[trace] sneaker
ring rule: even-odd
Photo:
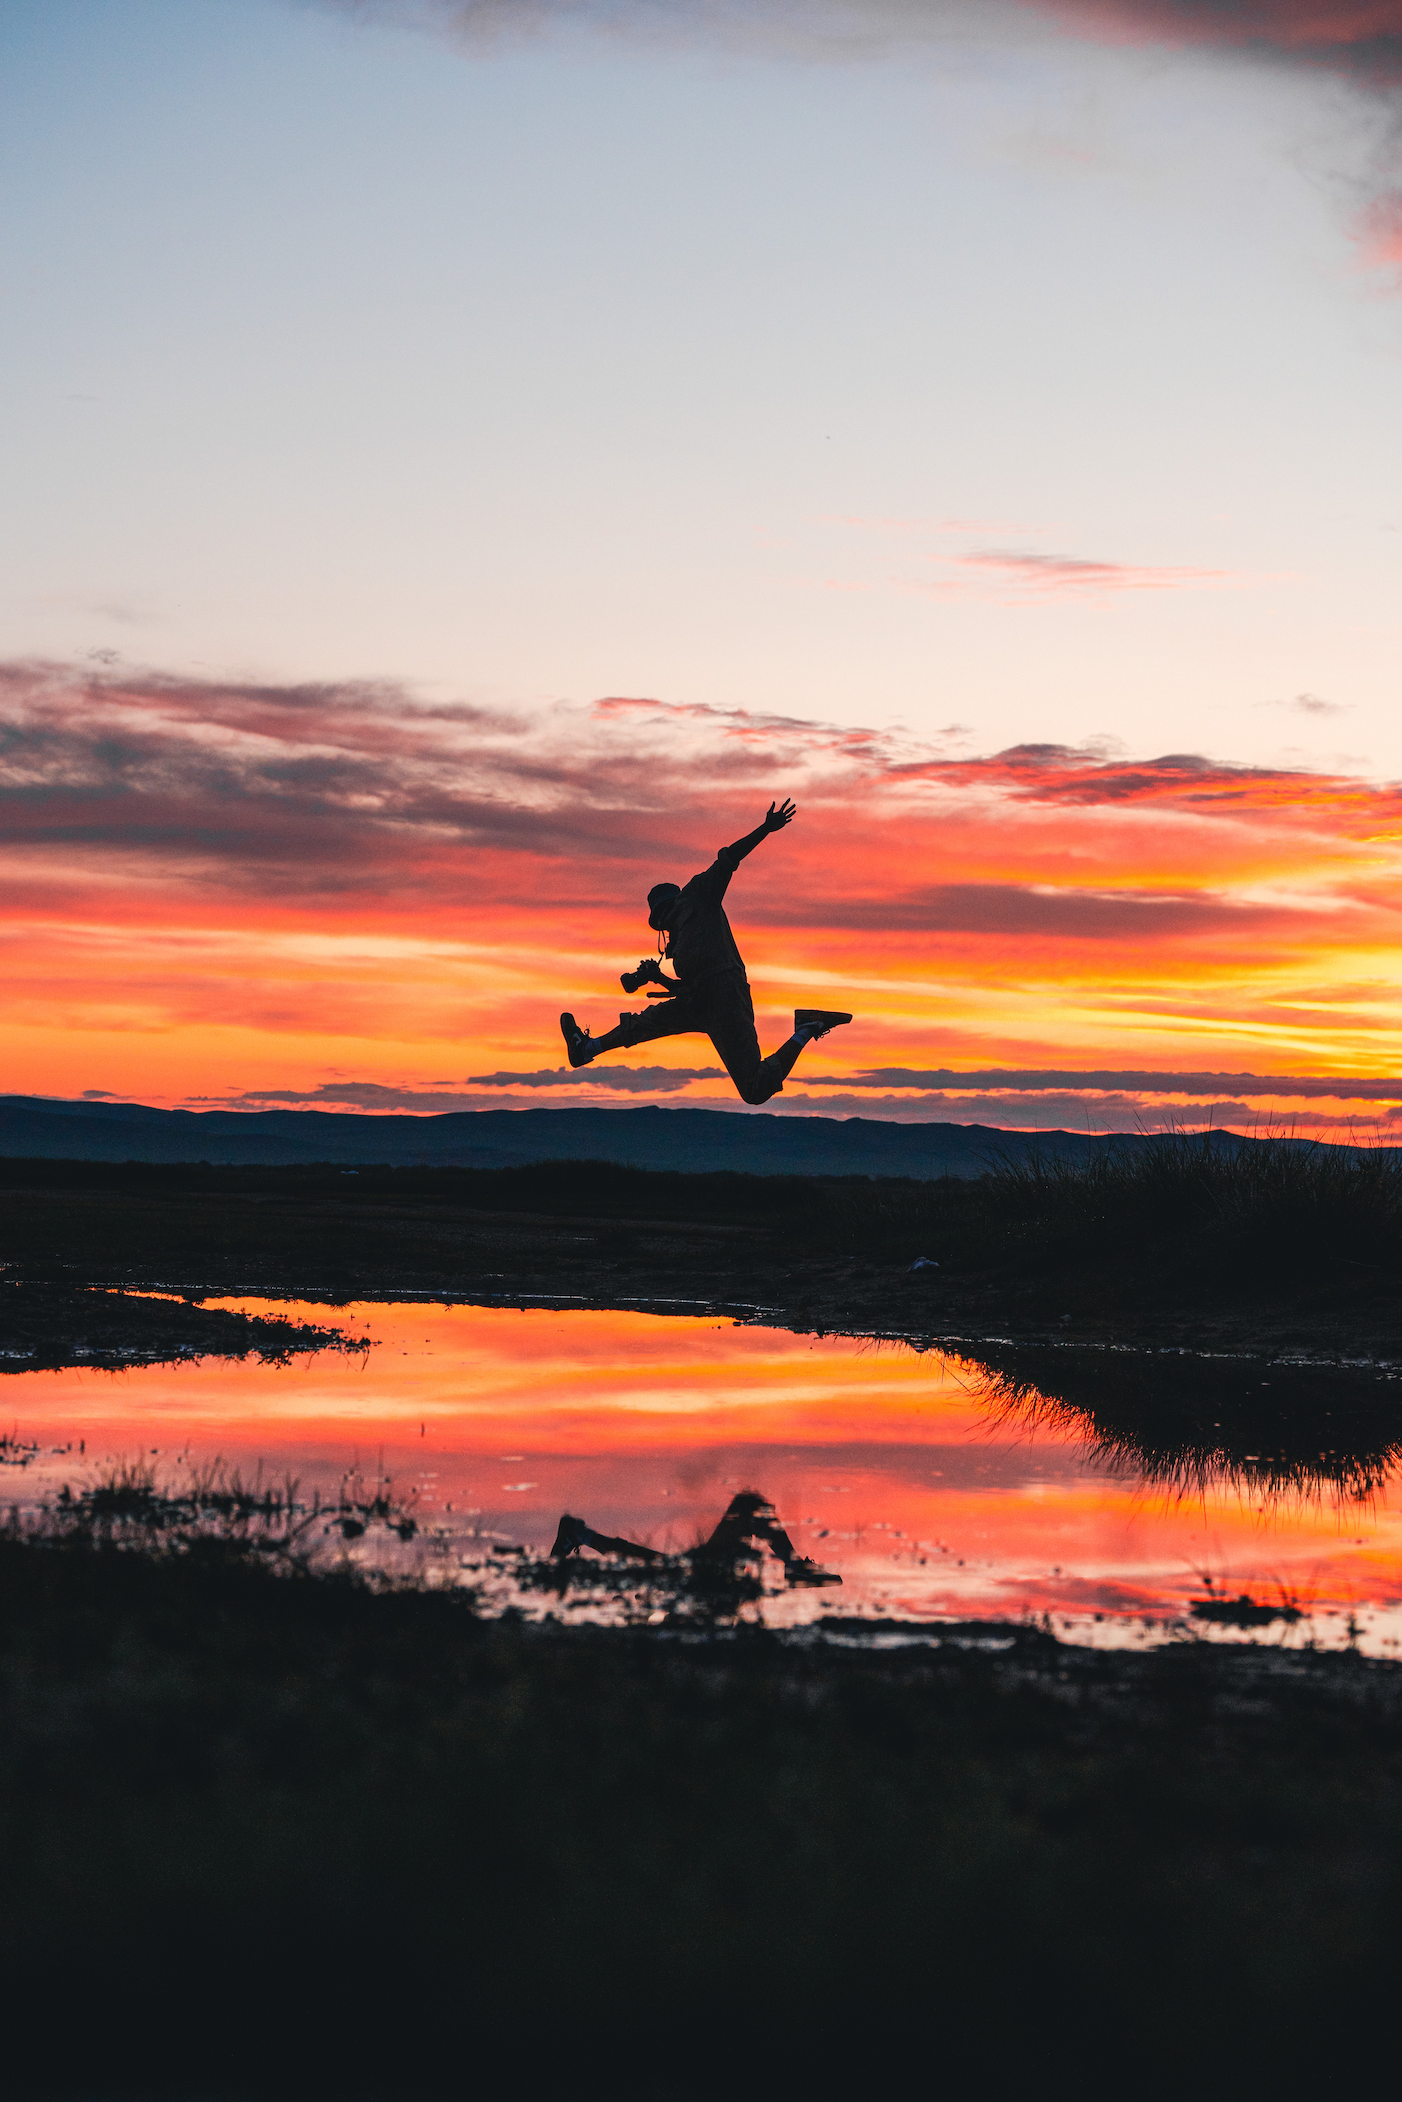
[[[835,1027],[850,1023],[854,1017],[849,1013],[811,1009],[799,1009],[794,1011],[794,1034],[805,1031],[814,1039],[825,1035]]]
[[[795,1556],[786,1565],[786,1579],[790,1585],[820,1586],[841,1585],[843,1581],[840,1575],[821,1566],[807,1557]]]
[[[551,1550],[552,1559],[563,1559],[576,1552],[586,1543],[590,1528],[585,1520],[565,1513],[561,1518],[555,1542]]]
[[[570,1067],[577,1069],[591,1062],[594,1054],[590,1035],[587,1030],[581,1029],[572,1013],[565,1012],[560,1017],[560,1025],[565,1042]]]

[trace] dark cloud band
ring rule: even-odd
[[[853,1074],[807,1076],[809,1084],[876,1089],[1057,1091],[1071,1093],[1121,1093],[1141,1095],[1187,1095],[1217,1100],[1230,1095],[1239,1098],[1314,1099],[1402,1103],[1402,1077],[1382,1077],[1117,1070],[1093,1071],[1062,1069],[918,1069],[890,1067]]]
[[[1015,36],[1019,27],[1057,29],[1095,41],[1133,42],[1244,54],[1268,61],[1341,73],[1374,85],[1402,81],[1402,0],[320,0],[324,8],[356,19],[436,31],[471,46],[534,37],[550,26],[579,28],[656,43],[716,42],[778,54],[854,62],[923,44],[967,41],[971,34]]]

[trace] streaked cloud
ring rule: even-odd
[[[724,1068],[712,1065],[700,1068],[645,1066],[628,1068],[598,1066],[574,1071],[567,1067],[526,1072],[502,1072],[472,1076],[473,1084],[485,1086],[537,1088],[576,1085],[601,1088],[607,1091],[653,1093],[672,1093],[695,1081],[721,1080],[726,1078]]]
[[[460,703],[429,703],[392,683],[254,687],[124,672],[99,675],[55,665],[0,665],[0,788],[9,847],[135,853],[178,866],[191,882],[261,880],[360,890],[379,884],[382,870],[473,848],[573,862],[572,902],[592,894],[595,870],[625,862],[670,864],[704,851],[716,820],[783,779],[836,804],[879,789],[904,810],[977,791],[997,799],[1088,806],[1140,803],[1374,827],[1402,820],[1398,789],[1302,769],[1224,764],[1198,754],[1170,753],[1140,762],[1063,744],[1025,744],[984,756],[959,756],[901,733],[740,709],[627,697],[511,714]]]
[[[1207,893],[1179,893],[1148,886],[1105,891],[1071,886],[1004,883],[938,885],[891,896],[785,901],[782,910],[788,924],[895,929],[923,934],[968,933],[1018,937],[1041,936],[1080,941],[1121,940],[1138,936],[1154,942],[1176,936],[1225,932],[1244,939],[1249,929],[1279,928],[1291,909],[1286,904],[1268,905]]]
[[[1008,549],[985,549],[953,558],[958,567],[1044,597],[1070,594],[1080,596],[1113,593],[1174,590],[1224,581],[1226,571],[1182,566],[1142,566],[1113,561]]]
[[[321,4],[356,19],[433,29],[481,44],[537,35],[552,23],[668,40],[691,36],[837,58],[862,58],[921,41],[961,41],[981,27],[985,34],[1008,34],[1021,19],[1096,40],[1139,42],[1240,53],[1266,60],[1338,72],[1373,85],[1402,80],[1402,0],[675,0],[444,0],[321,0]]]
[[[1402,1075],[1387,1077],[1152,1071],[1106,1071],[1026,1069],[971,1070],[880,1068],[863,1073],[820,1077],[848,1087],[916,1088],[926,1090],[1009,1089],[1019,1091],[1113,1092],[1137,1095],[1192,1095],[1214,1100],[1223,1098],[1328,1099],[1402,1103]],[[815,1085],[820,1076],[809,1075]]]
[[[1258,705],[1281,709],[1318,719],[1337,715],[1349,712],[1349,704],[1334,702],[1308,692],[1303,692],[1289,698],[1269,701]]]
[[[471,1076],[463,1087],[443,1089],[394,1087],[369,1081],[325,1082],[311,1089],[275,1088],[244,1090],[230,1096],[198,1098],[207,1105],[228,1108],[278,1107],[356,1109],[369,1112],[435,1114],[480,1106],[483,1089],[589,1088],[622,1093],[669,1094],[694,1081],[724,1079],[724,1068],[621,1067],[573,1070],[567,1067],[525,1072],[504,1071]]]
[[[1402,208],[1392,107],[1402,83],[1402,0],[674,0],[417,0],[316,0],[317,5],[364,23],[377,22],[438,33],[468,49],[490,49],[564,29],[665,47],[699,43],[768,57],[851,64],[922,53],[961,59],[972,48],[1000,48],[1048,39],[1220,57],[1223,63],[1281,69],[1346,83],[1360,106],[1371,103],[1383,113],[1382,137],[1362,147],[1372,199],[1352,212],[1353,229],[1364,265],[1391,272],[1402,266]]]
[[[1079,31],[1178,46],[1214,48],[1343,73],[1373,85],[1402,82],[1402,0],[1025,0],[1027,4]]]

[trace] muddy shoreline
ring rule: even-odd
[[[1161,1260],[1083,1261],[1063,1266],[978,1262],[947,1234],[936,1252],[912,1230],[854,1235],[832,1211],[833,1192],[815,1188],[809,1213],[801,1185],[766,1216],[705,1217],[707,1178],[678,1178],[643,1210],[631,1185],[612,1191],[578,1164],[565,1164],[581,1185],[544,1209],[529,1209],[529,1190],[510,1208],[484,1208],[449,1179],[324,1173],[319,1178],[209,1170],[208,1182],[133,1166],[128,1187],[82,1183],[82,1164],[62,1164],[75,1177],[75,1187],[0,1187],[0,1354],[0,1365],[138,1361],[288,1343],[288,1336],[238,1339],[208,1298],[254,1297],[315,1302],[331,1310],[358,1300],[431,1299],[494,1305],[605,1307],[713,1315],[809,1333],[896,1339],[956,1351],[982,1344],[1195,1353],[1336,1364],[1402,1365],[1402,1293],[1365,1265],[1274,1285],[1230,1272],[1190,1275]],[[165,1300],[112,1299],[114,1293],[173,1295]]]
[[[317,1348],[315,1341],[253,1333],[238,1347],[231,1324],[249,1319],[203,1306],[208,1299],[246,1297],[315,1304],[333,1311],[354,1302],[409,1301],[560,1309],[607,1309],[727,1319],[808,1334],[895,1341],[954,1353],[997,1345],[1229,1356],[1402,1371],[1402,1321],[1377,1308],[1312,1310],[1289,1304],[1218,1304],[1193,1308],[1143,1298],[1100,1310],[1053,1311],[1061,1298],[997,1276],[963,1276],[821,1256],[802,1264],[773,1260],[751,1246],[745,1230],[662,1228],[643,1220],[634,1229],[646,1252],[618,1251],[618,1222],[485,1216],[462,1222],[455,1238],[466,1261],[411,1266],[389,1259],[331,1266],[302,1258],[93,1264],[88,1274],[38,1281],[16,1264],[0,1282],[0,1351],[15,1349],[11,1294],[22,1294],[26,1328],[42,1354],[36,1365],[101,1356],[131,1361],[263,1347]]]

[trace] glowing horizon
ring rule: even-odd
[[[1110,1128],[1200,1113],[1319,1129],[1385,1127],[1402,1109],[1385,1075],[1397,1025],[1402,793],[1355,777],[1037,747],[974,758],[892,734],[639,699],[531,714],[429,704],[391,688],[275,689],[11,667],[3,681],[13,819],[6,843],[9,1093],[112,1095],[168,1106],[295,1106],[399,1110],[656,1101],[732,1105],[735,1098],[704,1037],[677,1039],[570,1075],[555,1022],[562,1005],[607,1026],[626,1002],[616,976],[650,946],[642,899],[661,874],[690,875],[783,793],[797,797],[800,818],[741,867],[728,896],[768,1040],[785,1032],[792,1005],[843,1003],[859,1019],[809,1053],[779,1104],[785,1110],[1045,1122],[1091,1118]]]

